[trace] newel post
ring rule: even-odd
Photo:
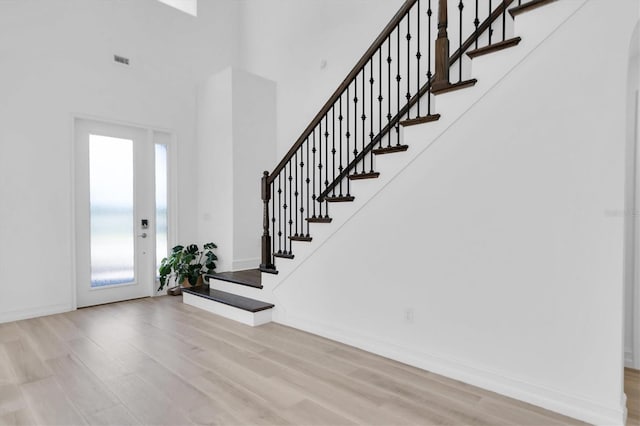
[[[432,86],[432,91],[438,91],[450,85],[449,74],[449,42],[447,30],[448,25],[447,0],[439,0],[438,27],[438,34],[435,46],[435,80]]]
[[[262,249],[260,269],[264,271],[272,271],[276,269],[272,262],[271,243],[271,237],[269,233],[269,202],[271,198],[271,192],[269,189],[269,171],[264,171],[261,183],[261,196],[263,203],[263,233],[261,243]]]

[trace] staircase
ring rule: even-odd
[[[595,424],[623,424],[624,406],[617,377],[622,360],[616,314],[622,298],[614,282],[620,271],[621,222],[606,216],[611,206],[622,207],[621,178],[625,163],[621,118],[625,116],[623,62],[637,14],[632,1],[584,0],[534,1],[419,1],[406,2],[276,167],[262,178],[263,224],[261,268],[209,277],[211,289],[263,302],[273,321]],[[214,300],[196,295],[201,306]]]
[[[407,0],[271,173],[265,171],[262,180],[263,221],[262,260],[259,269],[221,273],[208,276],[211,288],[186,291],[184,302],[253,326],[271,321],[274,297],[272,291],[283,277],[269,278],[285,270],[287,275],[295,266],[278,263],[297,261],[313,253],[313,244],[324,241],[339,229],[330,211],[343,222],[358,210],[346,211],[342,205],[352,204],[359,197],[369,199],[410,161],[411,157],[391,159],[413,148],[403,142],[426,132],[430,139],[462,114],[472,100],[459,101],[454,92],[469,90],[477,85],[480,75],[471,67],[483,57],[518,49],[523,39],[514,33],[515,18],[558,0],[487,0],[481,1]],[[539,23],[533,20],[522,28],[534,26],[537,38],[558,25],[560,21]],[[511,54],[512,61],[502,59],[505,74],[522,55]],[[476,99],[486,92],[486,88],[475,94]],[[565,10],[561,10],[557,18],[567,15]],[[489,82],[500,75],[486,77]],[[263,292],[263,280],[269,287]],[[442,118],[443,111],[451,112]],[[378,181],[378,186],[367,181]]]

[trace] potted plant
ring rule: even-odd
[[[161,291],[171,280],[178,285],[168,289],[168,294],[175,295],[181,294],[181,286],[185,287],[201,285],[203,284],[202,274],[212,274],[215,270],[217,257],[212,250],[218,247],[213,243],[207,243],[203,245],[202,250],[195,244],[185,246],[179,245],[172,248],[170,255],[162,260],[159,269],[159,275],[160,285],[157,291]]]

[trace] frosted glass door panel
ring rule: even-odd
[[[134,213],[133,140],[128,140],[91,134],[89,142],[90,201],[91,281],[92,288],[133,283],[135,278],[134,259]]]
[[[168,180],[167,159],[167,145],[163,144],[155,144],[155,184],[156,216],[156,278],[159,278],[158,269],[162,259],[168,255],[168,210],[167,206],[168,192],[168,188],[167,184]]]

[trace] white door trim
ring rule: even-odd
[[[633,300],[633,342],[632,351],[633,363],[632,367],[636,369],[640,369],[640,228],[638,221],[640,220],[640,200],[638,196],[640,189],[640,182],[638,182],[640,175],[638,168],[640,165],[638,162],[638,152],[640,141],[640,90],[636,90],[634,102],[635,106],[635,111],[634,142],[636,149],[634,185],[635,185],[635,205],[632,214],[635,227],[634,255],[635,259],[634,266],[634,285],[633,290],[634,296]]]
[[[70,117],[70,136],[68,145],[70,162],[69,181],[71,190],[70,199],[70,208],[71,213],[69,217],[71,234],[70,254],[71,258],[70,266],[71,286],[70,290],[71,310],[77,310],[78,306],[77,297],[77,288],[78,284],[77,275],[77,250],[76,211],[77,207],[76,190],[77,179],[76,174],[76,134],[77,128],[76,124],[78,120],[94,121],[110,125],[130,127],[147,131],[147,138],[153,138],[154,133],[158,132],[169,135],[167,147],[168,161],[168,222],[169,226],[168,240],[170,247],[176,245],[179,237],[178,232],[178,198],[177,194],[178,182],[178,153],[176,132],[171,129],[160,126],[148,125],[87,114],[79,113],[72,113]],[[154,296],[158,295],[155,287],[150,290],[150,295]]]

